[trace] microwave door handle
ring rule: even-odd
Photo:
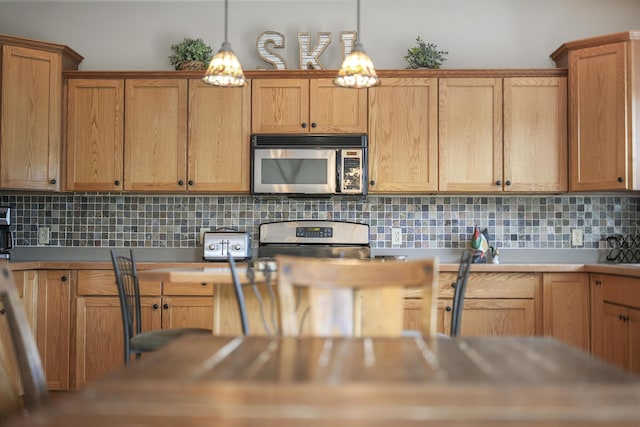
[[[336,149],[336,193],[338,193],[342,192],[343,167],[342,160],[342,153],[340,149]]]

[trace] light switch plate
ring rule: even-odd
[[[38,235],[37,237],[38,241],[38,245],[48,245],[50,242],[50,227],[46,226],[42,226],[38,228]]]
[[[400,246],[402,243],[402,229],[398,227],[393,227],[392,230],[392,246]]]
[[[584,246],[583,245],[583,233],[582,229],[578,228],[574,228],[572,229],[571,230],[571,246],[576,247]]]

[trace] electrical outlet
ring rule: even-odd
[[[200,245],[203,245],[204,243],[204,236],[205,232],[207,232],[211,231],[211,229],[207,227],[201,227],[200,229],[200,233],[199,237]]]
[[[393,227],[392,230],[392,246],[400,246],[402,243],[402,229],[398,227]]]
[[[574,228],[572,229],[571,230],[571,246],[575,247],[579,246],[583,246],[583,233],[582,229],[578,228]]]
[[[42,226],[38,228],[38,231],[37,240],[38,245],[48,245],[50,242],[50,227],[46,226]]]

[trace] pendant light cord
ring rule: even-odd
[[[361,40],[360,33],[360,0],[357,0],[357,41],[359,41]]]
[[[225,0],[225,16],[224,35],[224,41],[225,43],[228,42],[227,34],[228,22],[228,0]]]

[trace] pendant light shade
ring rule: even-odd
[[[223,87],[233,87],[244,86],[245,82],[244,74],[240,63],[237,57],[231,48],[227,38],[228,8],[228,0],[225,0],[225,38],[220,49],[212,59],[203,78],[204,82],[210,84]]]
[[[372,61],[364,50],[360,41],[360,0],[357,0],[357,40],[350,54],[344,60],[338,74],[334,79],[334,84],[341,87],[352,88],[365,88],[374,86],[380,84]]]

